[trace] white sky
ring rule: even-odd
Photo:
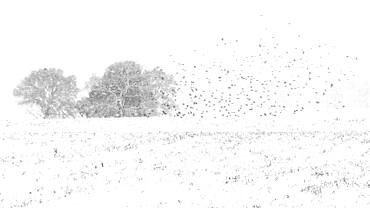
[[[184,1],[168,0],[145,1],[81,0],[65,0],[61,1],[45,0],[0,0],[0,90],[1,100],[0,117],[7,118],[13,115],[24,116],[16,105],[12,95],[13,88],[33,70],[48,67],[62,68],[66,74],[76,74],[80,83],[84,83],[92,73],[102,74],[107,66],[117,61],[134,60],[146,67],[163,66],[168,65],[169,55],[209,47],[222,37],[250,41],[255,41],[264,30],[282,34],[289,30],[303,35],[307,41],[325,43],[336,46],[337,50],[359,57],[359,71],[366,76],[369,65],[370,43],[369,21],[370,17],[368,1],[328,1],[297,1],[215,1],[188,0]]]

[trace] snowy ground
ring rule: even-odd
[[[284,207],[370,207],[370,132],[366,131],[367,123],[364,119],[345,120],[340,118],[318,121],[313,125],[308,122],[299,124],[292,118],[289,122],[275,121],[263,122],[229,121],[203,121],[149,118],[151,119],[61,120],[43,120],[16,122],[4,121],[0,123],[0,207],[60,208],[125,207],[200,207],[204,208],[229,207],[235,208]]]

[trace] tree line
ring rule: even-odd
[[[62,69],[48,68],[33,71],[20,82],[13,91],[13,95],[20,98],[19,104],[26,105],[37,106],[40,110],[44,118],[89,117],[147,117],[171,114],[178,108],[175,102],[176,92],[176,83],[172,75],[166,74],[161,68],[157,67],[151,70],[144,70],[141,65],[133,61],[116,62],[109,66],[101,77],[97,76],[92,76],[86,84],[87,96],[78,98],[79,90],[76,83],[76,76],[64,76]]]

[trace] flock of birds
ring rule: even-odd
[[[312,110],[317,111],[323,108],[345,108],[346,104],[341,95],[341,84],[351,79],[352,73],[340,65],[336,66],[337,58],[330,62],[331,53],[326,45],[317,45],[313,47],[288,47],[278,44],[275,36],[260,40],[250,52],[243,51],[243,46],[239,40],[226,41],[223,37],[214,50],[202,52],[194,50],[188,62],[173,59],[173,63],[180,69],[175,75],[178,85],[178,96],[179,110],[175,115],[179,117],[194,116],[202,118],[235,117],[254,115],[262,117],[274,117],[285,114],[297,114],[306,110]],[[338,58],[350,61],[358,59],[347,56]],[[302,37],[298,34],[297,41]]]

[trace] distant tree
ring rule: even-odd
[[[77,95],[78,91],[76,84],[76,80],[75,76],[69,76],[67,77],[63,76],[63,71],[59,69],[50,68],[40,69],[40,70],[31,72],[29,76],[25,77],[23,81],[14,89],[13,94],[17,97],[21,97],[19,104],[23,105],[24,104],[33,106],[34,105],[38,106],[42,113],[44,118],[59,118],[70,117],[75,115],[75,99]]]
[[[116,117],[139,116],[152,116],[171,113],[171,109],[176,107],[173,99],[175,95],[175,82],[172,76],[167,75],[163,70],[156,68],[151,71],[144,71],[140,65],[132,61],[114,63],[109,66],[101,78],[95,76],[88,81],[89,90],[89,94],[87,98],[81,99],[78,103],[78,108],[80,113],[88,117]]]

